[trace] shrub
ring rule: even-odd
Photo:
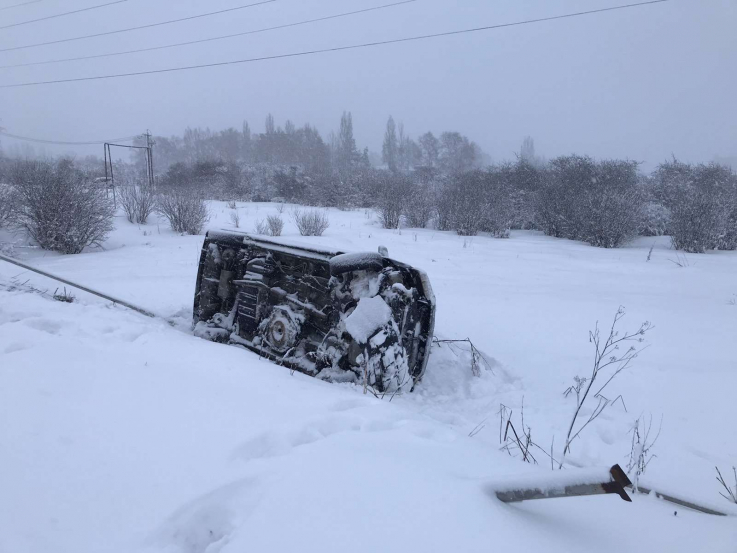
[[[651,201],[646,203],[644,206],[638,232],[641,236],[662,236],[667,234],[671,219],[671,213],[669,209],[660,203]]]
[[[394,174],[386,172],[381,177],[381,181],[379,186],[377,203],[376,205],[380,222],[383,228],[388,229],[398,229],[400,225],[402,216],[408,202],[412,196],[412,182],[406,175]]]
[[[455,212],[456,204],[453,190],[449,187],[445,186],[436,196],[435,209],[434,208],[437,229],[443,231],[452,231],[455,219]]]
[[[717,246],[720,250],[737,250],[737,198],[735,198],[735,203],[727,217],[725,232],[720,237]]]
[[[481,171],[475,171],[455,176],[451,185],[453,199],[453,228],[460,236],[471,236],[475,235],[484,228],[487,218],[489,205],[486,187],[488,183],[488,174]]]
[[[126,215],[129,222],[139,224],[145,223],[150,215],[155,211],[156,205],[156,194],[150,185],[138,185],[119,187],[119,201]]]
[[[536,164],[525,158],[520,158],[514,163],[505,163],[495,170],[504,187],[507,200],[511,203],[511,214],[510,227],[516,229],[531,229],[535,227],[535,198],[543,180],[545,171],[542,164]]]
[[[16,204],[14,191],[10,186],[0,183],[0,228],[6,226],[10,223],[15,212],[15,204]]]
[[[710,249],[720,248],[729,249],[735,246],[736,222],[735,211],[737,204],[737,176],[728,168],[714,164],[693,166],[675,160],[660,165],[654,174],[655,190],[672,213],[670,229],[672,243],[674,248],[693,253],[702,253]]]
[[[499,168],[490,168],[484,175],[485,179],[484,190],[486,212],[482,222],[481,230],[489,233],[498,238],[508,238],[516,217],[517,200],[522,191],[515,190],[515,183],[507,178],[507,168],[503,166]]]
[[[269,231],[267,223],[263,220],[258,220],[260,221],[257,221],[254,228],[254,232],[257,234],[264,235],[268,235]]]
[[[434,206],[434,200],[432,192],[428,186],[416,185],[407,199],[405,206],[405,214],[407,225],[413,228],[425,228],[432,217]]]
[[[267,224],[270,237],[271,236],[281,236],[282,230],[283,230],[284,222],[282,218],[278,216],[274,215],[268,215],[267,218]],[[320,236],[324,232],[324,228],[320,233]]]
[[[588,157],[568,156],[558,158],[552,161],[537,196],[536,223],[547,235],[585,241],[594,246],[609,248],[620,247],[636,235],[641,216],[644,199],[640,188],[636,162],[614,160],[597,162]]]
[[[329,226],[329,220],[327,211],[315,210],[311,210],[304,212],[297,208],[292,211],[292,217],[299,231],[302,236],[321,236]]]
[[[577,213],[585,218],[577,222],[579,229],[579,238],[594,246],[606,248],[616,248],[622,246],[636,236],[644,202],[639,185],[636,162],[613,160],[599,161],[596,166],[595,179],[587,189],[582,198],[585,208]]]
[[[571,155],[557,158],[551,161],[549,170],[546,174],[539,191],[536,206],[536,225],[548,235],[561,238],[580,239],[581,234],[580,222],[585,219],[585,215],[580,212],[584,209],[582,200],[584,191],[596,178],[594,160],[589,157]]]
[[[87,246],[100,245],[113,227],[114,207],[112,201],[107,198],[105,191],[97,187],[76,168],[71,160],[64,159],[55,163],[44,161],[18,161],[11,169],[10,181],[17,195],[18,208],[14,218],[19,227],[23,228],[42,248],[68,254],[78,254]]]
[[[718,198],[707,191],[696,187],[690,187],[682,191],[672,209],[671,236],[672,245],[675,249],[693,253],[703,253],[718,246],[721,232],[725,224],[726,213]]]
[[[190,190],[168,190],[164,193],[160,194],[157,200],[157,211],[168,220],[173,231],[180,233],[194,235],[200,234],[205,224],[209,219],[209,212],[205,201],[201,196]]]

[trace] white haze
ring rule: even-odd
[[[55,140],[91,140],[137,134],[148,128],[156,135],[182,134],[184,127],[239,128],[245,118],[258,133],[270,111],[278,122],[313,123],[324,136],[337,127],[342,110],[352,111],[357,145],[379,151],[386,120],[391,113],[414,138],[426,131],[458,130],[478,143],[495,160],[511,158],[525,135],[534,136],[539,153],[549,158],[568,153],[635,159],[651,166],[673,155],[692,162],[737,157],[737,104],[734,93],[737,82],[737,3],[733,0],[673,0],[668,3],[544,23],[366,49],[140,77],[7,89],[0,89],[0,125],[10,133]],[[618,0],[463,0],[419,0],[410,4],[326,22],[185,47],[93,60],[0,70],[0,85],[146,70],[273,55],[537,18],[616,5]],[[384,4],[390,0],[279,0],[271,4],[167,26],[63,44],[0,53],[0,65],[88,55],[167,44],[283,24]],[[0,31],[0,49],[144,24],[237,6],[246,0],[132,0],[110,7]],[[0,26],[101,3],[95,0],[75,1],[49,0],[0,12]],[[101,148],[48,148],[49,153],[101,154]],[[6,149],[15,142],[3,137],[2,144]]]

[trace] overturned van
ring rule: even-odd
[[[291,245],[272,239],[267,240],[242,233],[210,231],[206,236],[200,258],[195,294],[193,319],[195,334],[206,339],[243,346],[281,365],[329,381],[362,383],[377,392],[413,389],[424,373],[429,355],[434,323],[435,300],[425,272],[386,257],[386,252],[341,253]]]

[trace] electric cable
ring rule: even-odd
[[[353,11],[286,24],[231,34],[184,42],[117,52],[51,60],[8,65],[0,65],[0,69],[60,63],[72,61],[77,61],[102,58],[132,54],[136,53],[147,52],[184,46],[243,36],[319,22],[350,16],[416,2],[418,0],[404,0],[399,2]]]
[[[570,18],[668,2],[671,0],[651,0],[649,1],[547,17],[481,27],[436,33],[350,45],[258,57],[227,61],[143,71],[74,78],[0,85],[0,89],[75,82],[121,78],[163,73],[167,73],[264,61],[299,57],[380,46],[426,40],[434,38],[444,37],[491,30]]]
[[[63,43],[123,33],[137,30],[150,28],[182,22],[210,16],[222,14],[275,2],[278,0],[264,0],[256,3],[248,4],[225,9],[187,17],[144,25],[87,35],[32,44],[1,49],[0,52],[7,52],[43,46]],[[122,2],[128,0],[118,0]]]

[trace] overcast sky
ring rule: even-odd
[[[266,113],[272,112],[280,126],[289,118],[296,124],[313,123],[324,136],[338,127],[342,110],[352,111],[357,145],[379,151],[387,117],[392,114],[414,138],[427,131],[458,130],[477,142],[495,160],[511,158],[526,135],[534,137],[538,152],[549,158],[568,153],[636,159],[650,166],[672,155],[691,161],[710,161],[716,156],[737,157],[737,0],[672,0],[667,3],[576,18],[364,49],[155,75],[0,90],[0,125],[13,134],[65,141],[97,140],[136,134],[148,128],[156,135],[180,134],[187,125],[220,129],[250,121],[253,131],[262,132]],[[191,46],[109,58],[0,70],[0,84],[121,73],[273,55],[518,21],[628,3],[623,0],[418,0],[409,4],[340,19]],[[86,40],[0,53],[0,65],[5,65],[142,48],[262,28],[390,3],[397,0],[279,0],[265,5],[181,23]],[[0,49],[151,23],[252,3],[258,0],[130,0],[98,10],[0,30]],[[0,11],[0,26],[103,3],[111,0],[41,0],[29,5]],[[101,152],[101,148],[64,148],[82,154]],[[22,0],[0,0],[1,9]]]

